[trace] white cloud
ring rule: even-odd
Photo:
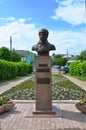
[[[18,18],[19,23],[25,23],[25,19],[23,18],[19,19]]]
[[[25,23],[25,21],[29,21],[33,18],[28,17],[30,18],[24,19],[26,18],[22,18],[18,19],[18,22],[21,23]]]
[[[34,23],[30,24],[26,24],[20,20],[20,22],[18,21],[7,23],[6,25],[0,26],[0,47],[5,46],[9,48],[10,48],[10,35],[12,36],[13,46],[13,48],[18,49],[25,49],[29,50],[29,47],[30,49],[32,45],[30,45],[35,43],[37,38],[36,39],[37,35],[37,28],[36,30],[35,25]],[[18,33],[14,35],[15,32],[16,32]]]
[[[51,43],[55,44],[56,48],[57,48],[56,52],[59,53],[66,53],[68,49],[71,54],[75,54],[75,55],[80,53],[82,50],[86,50],[86,43],[85,45],[86,41],[85,34],[84,32],[80,32],[66,31],[59,31],[61,32],[58,31],[54,32],[56,31],[52,31],[51,33],[50,31],[50,38],[49,38],[51,42]]]
[[[10,22],[15,21],[15,18],[13,17],[4,18],[0,17],[0,23],[1,25],[6,24]]]
[[[8,24],[12,22],[25,23],[26,21],[30,21],[32,18],[31,17],[27,18],[21,18],[17,19],[14,17],[10,17],[4,18],[0,17],[0,24],[3,25]]]
[[[75,0],[61,0],[63,1],[56,0],[56,2],[60,4],[62,6],[66,6],[72,4],[72,2]]]
[[[53,19],[57,20],[60,19],[69,23],[73,25],[75,25],[82,24],[82,23],[86,24],[86,17],[85,6],[85,2],[84,4],[83,0],[69,0],[71,1],[67,0],[63,0],[65,1],[59,1],[61,2],[57,1],[57,4],[59,4],[58,8],[55,10],[54,9],[55,14],[56,15],[52,16],[52,20]]]
[[[2,4],[6,1],[8,0],[0,0],[0,4]]]
[[[12,37],[12,42],[13,40],[12,44],[13,43],[12,47],[18,50],[22,49],[27,50],[31,50],[32,46],[37,43],[39,39],[38,34],[39,28],[36,28],[36,27],[35,23],[31,23],[25,24],[24,22],[20,22],[17,20],[18,21],[13,20],[15,21],[5,24],[7,25],[0,26],[0,47],[4,46],[10,48],[10,34]],[[73,54],[79,54],[81,51],[86,49],[86,38],[85,33],[86,35],[85,29],[82,28],[81,31],[77,32],[71,31],[57,31],[49,30],[50,34],[49,33],[48,41],[56,46],[56,51],[51,51],[51,53],[66,53],[68,49],[70,53]],[[17,34],[13,34],[16,32],[17,32]]]

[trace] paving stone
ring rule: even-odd
[[[30,117],[29,118],[29,113],[32,112],[31,109],[32,108],[34,107],[34,102],[32,103],[33,102],[20,103],[16,102],[16,106],[15,106],[16,108],[9,112],[6,112],[2,114],[0,114],[0,130],[86,130],[86,114],[82,114],[81,112],[76,109],[75,104],[76,103],[67,102],[69,103],[65,102],[58,102],[60,103],[56,102],[56,104],[54,101],[53,105],[58,106],[56,107],[60,108],[61,113],[62,111],[62,115],[61,117],[57,116],[56,117],[50,116],[51,117],[47,116],[43,116],[32,118],[34,117],[30,115]]]

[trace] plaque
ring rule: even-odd
[[[50,84],[50,78],[37,78],[37,84]]]
[[[46,64],[39,64],[39,67],[48,67],[48,65]]]
[[[37,72],[49,72],[49,68],[39,68],[38,67]]]

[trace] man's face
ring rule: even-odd
[[[47,34],[43,32],[42,31],[39,35],[40,40],[44,42],[45,41],[46,41],[48,36],[47,35]]]

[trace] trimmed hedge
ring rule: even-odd
[[[0,60],[0,80],[2,80],[14,78],[17,76],[24,76],[31,73],[32,71],[32,66],[30,64],[21,62],[12,62],[4,60]]]
[[[6,79],[15,78],[17,74],[17,67],[15,63],[6,61],[7,60],[0,60],[0,79],[2,80]]]
[[[86,61],[82,61],[84,62],[72,62],[70,65],[69,73],[74,76],[78,76],[81,77],[86,78]]]
[[[17,65],[16,63],[18,70],[17,76],[24,76],[31,73],[32,71],[32,66],[30,64],[22,62],[17,62]]]

